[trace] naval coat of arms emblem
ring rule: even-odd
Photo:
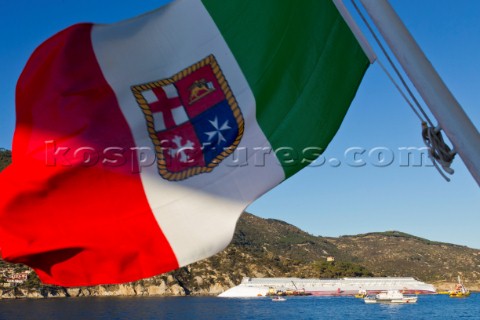
[[[221,161],[233,152],[240,142],[244,129],[244,120],[237,102],[214,56],[210,55],[204,59],[188,67],[169,78],[133,86],[131,88],[136,100],[146,119],[146,126],[150,137],[155,147],[158,171],[163,178],[172,181],[183,180],[195,175],[212,171]]]

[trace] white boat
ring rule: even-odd
[[[273,298],[272,297],[272,301],[276,302],[285,301],[286,301],[286,299],[282,297],[277,296]]]
[[[390,291],[379,292],[381,293],[371,296],[367,296],[363,299],[365,303],[388,303],[399,304],[416,303],[419,298],[415,295],[410,295],[408,296],[397,290],[388,290]]]

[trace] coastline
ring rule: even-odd
[[[0,300],[17,299],[46,299],[94,297],[167,297],[198,296],[209,297],[216,296],[230,288],[230,286],[215,284],[206,289],[194,291],[182,286],[175,278],[169,276],[164,280],[156,279],[158,283],[145,283],[145,280],[132,283],[113,285],[103,285],[91,287],[81,287],[69,288],[43,285],[37,288],[24,288],[18,287],[4,288],[0,289]],[[439,291],[448,290],[453,289],[456,283],[443,281],[438,281],[430,283]],[[468,287],[471,292],[476,293],[480,293],[480,284],[472,284]]]

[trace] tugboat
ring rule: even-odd
[[[458,276],[458,283],[455,288],[454,290],[450,291],[449,296],[453,298],[462,298],[470,296],[470,291],[464,286],[460,276]]]
[[[360,289],[356,295],[355,293],[355,298],[365,298],[367,295],[367,291],[363,289]]]

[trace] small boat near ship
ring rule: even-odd
[[[366,297],[367,295],[367,291],[363,289],[360,289],[357,294],[354,295],[355,298],[362,298],[362,299]]]
[[[455,287],[455,289],[449,292],[449,296],[453,298],[461,298],[468,297],[470,296],[470,292],[464,285],[462,281],[460,276],[458,276],[458,283]]]
[[[272,298],[273,303],[274,302],[277,302],[286,301],[286,298],[280,296],[276,296]]]
[[[405,295],[398,290],[390,290],[388,291],[381,292],[375,295],[369,295],[364,298],[364,302],[368,304],[378,303],[382,303],[403,304],[416,303],[419,298],[415,295]]]

